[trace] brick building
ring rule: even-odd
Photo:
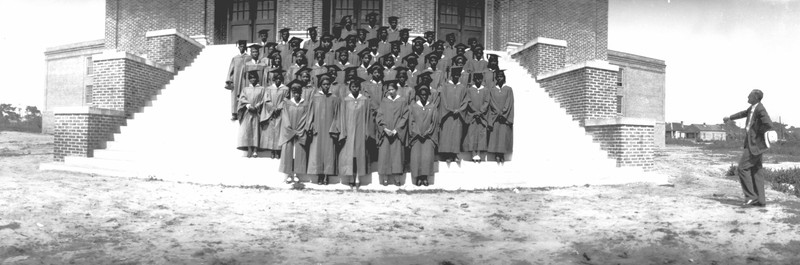
[[[379,25],[388,25],[388,16],[400,16],[400,28],[410,28],[412,37],[433,29],[441,40],[448,33],[456,33],[457,41],[466,43],[468,38],[475,37],[490,51],[504,51],[520,63],[543,89],[616,160],[618,166],[633,166],[649,168],[652,164],[652,149],[663,146],[664,132],[665,61],[608,50],[608,0],[602,0],[247,0],[169,0],[157,1],[135,0],[120,1],[106,0],[105,38],[102,42],[103,54],[93,56],[91,64],[94,69],[91,91],[85,90],[69,92],[87,99],[90,94],[92,101],[75,101],[57,106],[92,106],[88,109],[67,109],[62,112],[63,121],[99,121],[93,136],[84,139],[106,139],[119,130],[112,128],[126,123],[120,116],[130,118],[157,97],[163,87],[180,71],[187,68],[206,45],[229,44],[243,38],[256,43],[257,31],[269,28],[271,41],[277,37],[277,29],[288,27],[291,35],[303,38],[307,27],[318,26],[322,32],[329,32],[343,15],[352,15],[356,28],[366,24],[366,13],[379,13]],[[97,143],[82,143],[86,148],[63,149],[79,151],[56,153],[57,160],[65,155],[92,156],[91,150]],[[59,69],[48,69],[48,78]],[[113,111],[95,111],[93,107]],[[56,142],[60,139],[56,130]]]

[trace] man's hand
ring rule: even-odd
[[[724,123],[728,123],[730,120],[730,118],[728,117],[724,117],[723,120]]]

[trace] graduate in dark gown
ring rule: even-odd
[[[231,90],[231,113],[232,117],[231,120],[237,120],[238,99],[239,93],[243,87],[247,85],[246,83],[242,83],[242,79],[244,66],[246,60],[250,59],[250,55],[245,52],[247,48],[247,40],[239,40],[237,43],[237,47],[240,53],[232,58],[229,67],[226,78],[226,89]]]
[[[317,183],[321,185],[328,185],[328,176],[337,174],[335,139],[331,135],[329,131],[333,122],[337,116],[341,103],[341,99],[336,95],[331,93],[330,89],[333,78],[327,74],[322,74],[317,78],[319,79],[318,92],[313,95],[310,108],[310,127],[309,136],[311,140],[309,152],[308,168],[307,173],[318,175]]]
[[[390,182],[398,186],[401,184],[402,177],[404,173],[406,136],[406,128],[408,116],[408,111],[407,100],[397,93],[396,81],[391,81],[387,83],[387,89],[386,96],[382,98],[381,103],[377,111],[376,120],[378,132],[377,133],[377,145],[379,146],[378,157],[378,173],[382,176],[384,180],[383,184],[386,185]]]
[[[238,110],[239,122],[238,145],[237,149],[247,151],[247,158],[257,156],[257,150],[259,146],[259,137],[260,131],[259,127],[260,117],[265,92],[264,87],[259,84],[260,78],[259,74],[260,70],[255,69],[246,73],[250,84],[242,90],[238,99]]]
[[[299,181],[297,174],[307,174],[309,140],[308,133],[309,127],[308,120],[309,102],[302,98],[303,87],[306,85],[300,80],[295,80],[288,84],[291,92],[290,98],[284,100],[282,114],[280,142],[282,146],[282,151],[281,162],[279,168],[280,172],[287,174],[286,183]]]
[[[356,188],[360,186],[360,178],[371,173],[369,166],[370,157],[369,159],[366,145],[369,138],[375,138],[374,131],[368,130],[367,126],[370,115],[370,108],[369,97],[360,93],[360,87],[361,81],[357,80],[353,80],[349,82],[349,93],[343,98],[337,118],[332,124],[329,132],[337,139],[337,143],[340,147],[338,159],[338,173],[342,178],[344,182],[349,184],[352,188]],[[361,79],[354,76],[353,79]]]
[[[426,85],[420,84],[418,88],[417,101],[408,106],[409,111],[408,134],[410,149],[410,169],[411,175],[417,186],[421,185],[428,186],[428,176],[432,176],[435,172],[435,151],[438,144],[439,137],[438,130],[438,112],[436,108],[430,104],[429,100],[430,90]]]
[[[271,71],[272,81],[265,87],[265,102],[262,108],[261,117],[261,127],[260,148],[271,152],[271,159],[280,158],[281,147],[279,142],[280,138],[283,103],[285,99],[289,98],[289,94],[288,87],[283,84],[285,70],[278,68]]]
[[[467,124],[467,131],[464,143],[464,151],[471,152],[473,162],[481,162],[480,152],[487,152],[488,142],[488,134],[490,129],[489,118],[490,95],[488,90],[482,85],[483,77],[483,73],[472,73],[473,84],[467,87],[467,96],[469,100],[468,106],[465,112],[465,116]]]
[[[505,154],[513,152],[513,134],[514,112],[514,97],[512,88],[505,84],[506,78],[503,70],[498,70],[493,73],[495,73],[495,84],[488,88],[490,92],[490,113],[489,120],[492,125],[492,129],[489,136],[488,148],[487,152],[495,154],[495,160],[499,163],[505,162]]]
[[[466,122],[464,113],[469,103],[469,99],[466,94],[467,89],[465,84],[460,83],[462,72],[462,68],[451,68],[451,79],[441,85],[439,106],[440,112],[441,135],[445,135],[447,137],[441,137],[440,145],[438,150],[441,157],[446,159],[447,163],[459,160],[458,155],[462,150],[463,134],[463,129]]]

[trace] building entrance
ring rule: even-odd
[[[277,5],[276,0],[234,0],[229,2],[227,10],[227,43],[234,43],[239,40],[247,40],[250,42],[259,42],[258,35],[258,31],[265,29],[270,30],[269,34],[268,41],[275,41],[276,32],[276,15]]]
[[[456,43],[462,43],[467,44],[467,40],[473,37],[478,39],[478,43],[484,44],[484,9],[485,4],[484,0],[438,0],[438,20],[437,39],[444,40],[446,35],[450,33],[455,33],[456,37]]]

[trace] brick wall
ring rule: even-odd
[[[285,27],[287,27],[295,31],[304,31],[314,23],[314,17],[310,15],[314,9],[315,0],[277,0],[277,23],[278,29]],[[272,34],[279,34],[276,32],[269,32]],[[321,27],[321,24],[316,25]]]
[[[570,115],[582,125],[586,119],[593,119],[617,117],[616,84],[617,73],[613,66],[599,62],[589,62],[575,65],[538,76],[538,81],[540,85]]]
[[[608,0],[494,0],[495,26],[496,31],[493,46],[496,50],[504,47],[507,42],[525,43],[537,37],[543,37],[564,40],[569,44],[566,55],[566,62],[570,64],[597,59],[606,59],[606,54],[608,39]]]
[[[149,60],[172,69],[176,72],[181,70],[190,65],[203,48],[201,44],[193,40],[189,37],[174,30],[166,30],[160,31],[148,32],[146,39],[146,52]]]
[[[653,170],[654,144],[654,128],[652,124],[627,124],[623,122],[614,124],[606,124],[600,123],[596,125],[588,124],[585,127],[586,132],[592,135],[595,142],[600,143],[602,150],[607,151],[610,157],[616,159],[618,167],[641,167],[646,171]]]
[[[145,34],[149,31],[168,29],[174,29],[189,36],[198,35],[214,36],[214,27],[208,25],[213,25],[214,17],[214,0],[201,1],[197,0],[162,0],[158,1],[140,0],[128,0],[122,1],[106,0],[106,25],[105,32],[107,49],[116,49],[120,51],[125,51],[140,55],[145,54],[146,46]],[[208,39],[213,42],[213,37]]]
[[[538,37],[535,41],[519,48],[522,49],[512,54],[512,58],[516,59],[534,76],[548,72],[554,71],[563,68],[565,65],[566,53],[567,47],[560,45],[555,45],[544,42],[537,42],[539,39]],[[555,40],[551,42],[560,42]]]
[[[96,57],[94,64],[94,69],[93,105],[99,108],[124,111],[129,116],[138,111],[172,79],[175,74],[164,69],[157,67],[141,58],[125,52],[118,52],[114,53],[105,53]]]
[[[120,111],[107,110],[85,107],[73,107],[69,108],[59,108],[55,111],[54,152],[54,161],[64,161],[65,156],[93,157],[93,150],[104,148],[107,141],[113,140],[113,134],[119,132],[120,126],[126,125],[126,119],[124,113]]]

